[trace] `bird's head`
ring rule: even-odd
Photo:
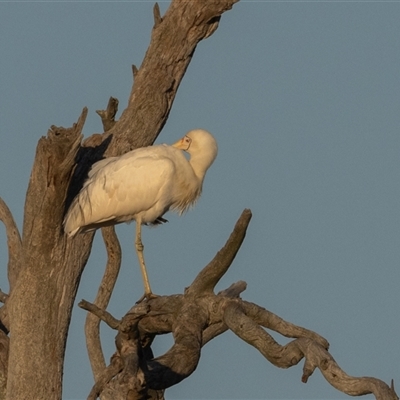
[[[191,155],[191,157],[196,156],[206,157],[206,158],[210,159],[210,166],[216,157],[218,152],[218,148],[217,143],[213,136],[207,131],[202,129],[196,129],[190,131],[182,138],[172,145],[174,147],[185,151]]]
[[[217,155],[218,151],[217,143],[213,136],[207,131],[200,129],[196,129],[190,131],[182,138],[171,146],[186,151],[190,156],[190,164],[196,176],[202,181],[208,169],[214,161]]]

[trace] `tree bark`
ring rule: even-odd
[[[9,235],[11,245],[9,270],[11,291],[1,313],[3,323],[11,332],[9,347],[8,372],[6,399],[61,399],[63,363],[66,340],[73,305],[82,272],[87,262],[92,244],[93,234],[80,235],[79,239],[67,239],[62,230],[63,215],[69,203],[80,188],[90,166],[102,157],[122,154],[134,148],[152,144],[165,124],[180,83],[198,43],[213,33],[217,27],[221,14],[232,7],[237,0],[205,1],[188,2],[183,0],[173,0],[165,15],[161,18],[157,6],[154,13],[155,19],[151,42],[140,68],[133,67],[135,80],[128,103],[119,120],[115,122],[113,113],[103,116],[111,122],[104,134],[92,136],[81,145],[83,127],[87,113],[85,108],[76,123],[70,128],[52,126],[47,135],[39,140],[25,203],[23,231],[21,244],[17,243],[19,234]]]

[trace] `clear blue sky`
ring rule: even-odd
[[[251,208],[254,214],[243,248],[218,289],[244,279],[249,285],[243,296],[292,322],[318,332],[329,340],[333,357],[348,374],[355,376],[374,376],[388,382],[393,378],[399,380],[400,362],[399,344],[400,218],[399,197],[400,97],[400,2],[311,2],[241,2],[223,16],[218,31],[200,44],[180,88],[171,114],[158,142],[173,142],[191,128],[201,127],[213,132],[219,143],[219,156],[206,177],[203,195],[196,208],[181,218],[168,214],[169,224],[155,229],[144,229],[145,254],[153,290],[159,294],[181,293],[225,241],[242,209]],[[0,195],[8,204],[21,227],[24,199],[37,141],[51,125],[71,126],[86,105],[90,112],[84,132],[86,136],[103,131],[95,110],[105,108],[110,95],[117,97],[123,110],[131,87],[131,63],[140,66],[152,30],[152,1],[130,2],[0,2],[0,136]],[[273,367],[254,349],[229,332],[205,346],[198,368],[186,381],[167,391],[167,399],[332,399],[348,398],[328,385],[317,370],[306,385],[301,383],[302,363],[286,371]],[[83,333],[85,312],[75,307],[68,344],[65,370],[64,399],[85,399],[93,383],[87,359]],[[124,255],[122,272],[109,309],[116,317],[121,317],[142,293],[142,285],[133,245],[134,225],[118,227]],[[101,240],[97,238],[90,261],[84,273],[77,299],[93,300],[104,268],[105,256]],[[6,240],[3,227],[0,231],[1,288],[6,290]],[[107,359],[114,351],[114,332],[104,326],[102,332]],[[170,337],[155,343],[157,355],[166,350],[171,343]],[[160,2],[163,13],[169,2]],[[274,334],[280,343],[288,341]]]

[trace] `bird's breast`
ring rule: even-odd
[[[176,191],[174,201],[170,208],[175,210],[181,214],[184,212],[197,201],[201,193],[201,184],[198,184],[198,182],[190,181],[181,181],[178,186],[178,190]]]

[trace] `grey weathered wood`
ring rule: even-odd
[[[116,351],[109,367],[105,368],[93,388],[90,399],[100,395],[103,400],[127,398],[128,394],[134,399],[162,398],[164,390],[189,376],[195,369],[199,361],[201,348],[213,338],[229,329],[242,339],[257,349],[272,364],[281,368],[288,368],[298,364],[301,360],[305,359],[301,380],[306,383],[316,367],[320,369],[323,375],[330,384],[339,390],[350,395],[373,393],[377,399],[396,400],[397,396],[394,390],[379,379],[366,377],[355,378],[348,375],[339,367],[328,351],[329,345],[328,341],[317,333],[286,321],[264,308],[241,299],[239,295],[246,287],[245,282],[239,282],[215,295],[214,288],[223,274],[227,272],[243,241],[251,215],[250,210],[244,210],[227,242],[214,258],[198,275],[183,295],[162,296],[134,306],[128,312],[120,321],[105,311],[83,300],[79,305],[94,314],[118,332],[116,338]],[[151,344],[156,334],[173,333],[174,344],[164,355],[154,358],[151,349]],[[265,329],[271,330],[294,340],[281,346]]]

